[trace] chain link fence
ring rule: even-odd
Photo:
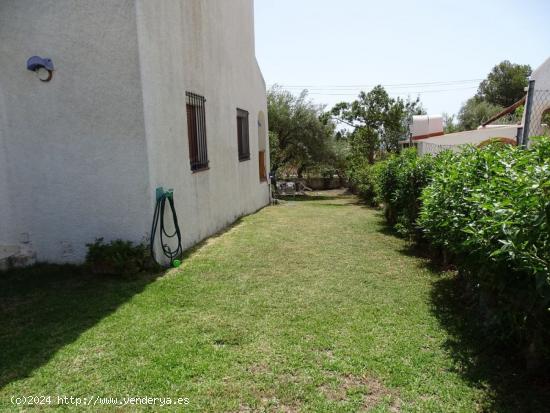
[[[526,110],[531,113],[526,113],[526,115],[530,115],[529,119],[525,126],[524,137],[540,136],[543,135],[550,136],[550,90],[544,90],[536,89],[536,84],[535,87],[528,99]]]
[[[417,151],[419,155],[427,155],[425,154],[435,155],[439,153],[444,151],[449,150],[456,152],[460,151],[463,145],[443,145],[434,143],[424,142],[416,142]]]
[[[523,119],[521,117],[521,111],[516,110],[506,115],[499,117],[487,125],[517,125],[518,128],[516,138],[509,137],[510,140],[516,140],[519,145],[523,144],[528,146],[530,137],[545,135],[550,137],[550,90],[544,89],[537,89],[534,81],[530,81],[529,90],[525,104]],[[429,154],[434,155],[447,150],[457,152],[463,149],[463,144],[451,145],[447,145],[428,142],[416,142],[417,151],[421,155]]]
[[[488,123],[488,125],[516,125],[521,124],[522,120],[521,114],[519,114],[514,112],[503,116],[497,119],[492,122]]]

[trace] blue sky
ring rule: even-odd
[[[495,64],[506,59],[515,63],[530,64],[534,69],[550,55],[550,0],[495,1],[471,0],[452,1],[356,0],[255,0],[256,36],[256,54],[267,84],[279,83],[298,93],[302,86],[307,86],[315,102],[331,105],[342,100],[353,100],[361,87],[368,90],[374,84],[393,85],[387,88],[392,96],[415,97],[421,92],[420,97],[429,114],[456,113],[463,102],[474,94],[480,79],[484,78]]]

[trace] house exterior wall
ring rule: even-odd
[[[532,76],[531,74],[530,79],[535,80],[535,85],[536,89],[545,90],[550,90],[550,58],[547,58],[537,69],[533,71]]]
[[[142,0],[96,0],[88,2],[69,0],[5,0],[0,3],[0,187],[0,244],[16,244],[29,239],[40,261],[78,262],[84,259],[87,243],[99,237],[110,239],[120,238],[140,242],[149,236],[156,187],[174,188],[185,248],[222,228],[237,217],[261,208],[269,199],[267,184],[259,184],[256,119],[260,110],[266,112],[265,86],[254,57],[253,0],[211,0],[165,0],[161,2]],[[210,170],[193,174],[189,165],[185,103],[185,90],[206,96],[207,134]],[[239,163],[237,158],[236,107],[250,111],[250,161]],[[52,82],[43,83],[24,66],[31,55],[51,57],[56,68]]]
[[[3,0],[0,4],[0,82],[3,155],[7,159],[5,174],[8,188],[0,196],[8,200],[12,213],[10,219],[15,232],[7,242],[16,243],[29,240],[36,252],[38,260],[69,262],[83,260],[86,242],[93,241],[96,237],[138,239],[145,234],[148,202],[144,195],[148,189],[148,174],[135,13],[134,0],[97,0],[86,2],[67,0]],[[56,69],[53,80],[47,83],[40,82],[36,75],[26,69],[26,60],[33,55],[52,58]]]
[[[6,143],[4,139],[5,132],[3,130],[6,126],[6,119],[4,118],[5,112],[3,101],[3,95],[0,90],[0,245],[8,245],[16,239],[13,226],[13,220],[10,200],[8,196],[8,176]]]
[[[178,216],[185,248],[225,227],[239,217],[257,210],[269,202],[268,183],[260,183],[258,160],[258,117],[260,110],[267,114],[265,85],[255,58],[254,41],[253,0],[198,0],[153,2],[146,0],[138,0],[137,5],[138,27],[147,141],[151,168],[150,191],[153,195],[156,187],[173,188]],[[206,125],[209,170],[193,173],[190,168],[187,129],[185,92],[192,92],[205,97]],[[239,162],[238,158],[236,112],[237,108],[249,111],[250,160]]]
[[[534,136],[538,136],[548,132],[547,127],[542,127],[542,116],[550,110],[550,58],[549,58],[542,64],[531,74],[530,79],[535,81],[534,90],[532,96],[528,96],[528,100],[531,101],[531,114],[529,124],[529,129],[528,134],[530,137]],[[523,122],[525,125],[525,119],[526,113],[525,111]],[[532,144],[531,140],[528,144]]]

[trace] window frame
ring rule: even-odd
[[[206,120],[205,113],[205,106],[206,100],[203,96],[190,92],[186,92],[186,104],[187,126],[190,168],[193,173],[203,171],[209,169],[209,163],[207,145]]]
[[[257,153],[259,154],[258,158],[259,168],[259,176],[260,182],[267,182],[267,174],[265,158],[266,158],[266,152],[265,150],[261,150]]]
[[[251,159],[250,152],[250,139],[249,112],[243,109],[237,108],[237,114],[236,118],[237,122],[237,140],[238,158],[240,162],[248,161]]]

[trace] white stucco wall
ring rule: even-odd
[[[1,0],[0,5],[0,92],[3,147],[1,156],[6,159],[5,170],[0,170],[7,178],[8,188],[0,188],[2,200],[9,199],[13,217],[0,216],[0,222],[10,218],[16,234],[3,242],[16,243],[28,236],[39,260],[67,262],[83,260],[86,244],[98,237],[140,240],[148,230],[148,174],[134,0],[106,0],[82,1],[58,0]],[[34,74],[26,69],[26,60],[33,55],[52,58],[56,69],[53,81],[41,83]]]
[[[533,74],[529,78],[535,80],[535,88],[545,90],[550,90],[550,56],[535,70],[531,73]]]
[[[516,140],[517,130],[522,125],[505,125],[507,126],[479,128],[475,130],[453,133],[431,138],[420,140],[416,142],[419,154],[434,153],[434,148],[430,145],[453,146],[457,146],[470,144],[477,145],[492,138],[508,138]]]
[[[59,262],[78,262],[84,258],[86,243],[100,237],[141,241],[149,235],[156,187],[173,188],[186,248],[234,221],[238,217],[260,208],[269,202],[268,184],[259,182],[257,117],[260,110],[267,113],[264,81],[254,57],[253,0],[162,0],[96,0],[88,2],[69,0],[3,0],[0,4],[0,196],[0,244],[14,244],[28,236],[40,260]],[[197,173],[190,172],[185,102],[186,90],[205,96],[209,170]],[[237,152],[236,107],[250,112],[250,161],[239,162]],[[26,59],[33,55],[52,58],[56,69],[53,80],[42,84],[34,74],[26,70]]]
[[[549,58],[535,70],[530,77],[530,79],[535,81],[534,90],[534,96],[529,97],[532,102],[532,107],[529,128],[529,136],[537,136],[547,132],[547,128],[542,126],[542,116],[546,111],[550,110],[550,58]],[[526,113],[524,113],[525,118]]]
[[[416,115],[412,117],[412,124],[410,130],[413,139],[416,137],[430,135],[439,133],[443,134],[443,120],[442,116],[438,115]]]
[[[5,117],[5,110],[3,100],[3,95],[0,90],[0,245],[8,245],[14,242],[15,238],[16,238],[13,225],[13,219],[10,200],[8,194],[9,186],[8,186],[7,151],[7,146],[4,140],[5,131],[4,130],[7,124],[7,120]]]
[[[185,248],[223,228],[242,215],[255,211],[270,202],[267,183],[260,183],[258,161],[258,111],[267,112],[265,86],[255,59],[254,41],[253,0],[210,0],[206,2],[199,0],[153,2],[146,0],[139,0],[137,4],[137,16],[147,139],[151,169],[151,195],[158,186],[174,189],[176,205]],[[190,170],[185,103],[187,90],[205,97],[207,142],[209,170],[194,173]],[[249,111],[250,161],[238,162],[236,111],[237,107]]]

